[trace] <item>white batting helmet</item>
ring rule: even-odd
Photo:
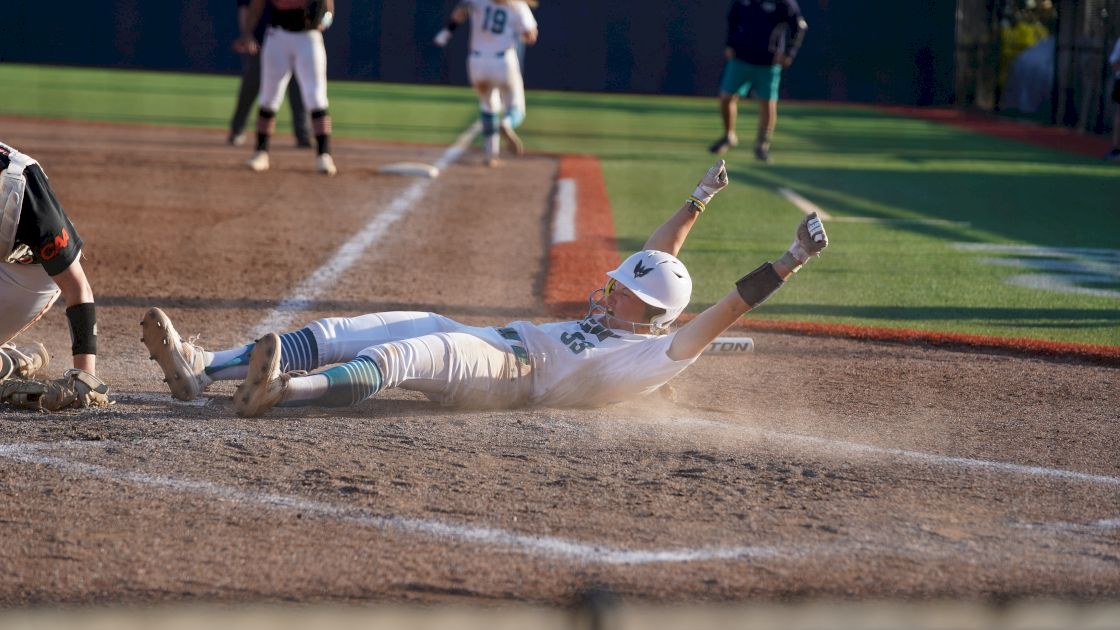
[[[631,255],[617,268],[607,273],[609,277],[627,287],[643,302],[664,312],[652,317],[648,324],[656,330],[665,330],[684,311],[690,300],[692,288],[692,281],[684,264],[674,256],[665,252],[654,250],[644,250]]]

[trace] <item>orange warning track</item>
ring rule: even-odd
[[[552,315],[559,317],[576,317],[585,314],[588,292],[602,283],[605,273],[620,263],[609,200],[598,159],[588,155],[562,155],[557,177],[575,179],[577,192],[576,241],[551,245],[549,256],[550,266],[544,292],[545,303]],[[1023,338],[1011,338],[865,326],[757,319],[749,316],[740,320],[737,326],[750,331],[763,331],[876,341],[996,350],[1036,356],[1080,358],[1102,364],[1120,366],[1120,347],[1090,344],[1065,343]],[[681,317],[682,322],[692,318],[687,314]]]

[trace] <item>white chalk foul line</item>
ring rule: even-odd
[[[345,276],[345,272],[357,262],[364,252],[381,240],[391,226],[405,215],[424,195],[433,180],[423,179],[416,181],[395,198],[390,204],[328,258],[327,262],[313,272],[267,315],[249,334],[253,339],[270,332],[284,330],[291,324],[294,314],[316,299],[330,291]],[[441,172],[458,159],[481,129],[480,123],[476,121],[473,125],[463,132],[434,164]]]
[[[327,518],[341,519],[365,526],[462,542],[509,548],[524,552],[592,564],[629,565],[802,556],[811,551],[810,547],[792,548],[749,546],[633,550],[554,537],[525,534],[498,528],[451,523],[429,519],[374,515],[363,509],[342,507],[323,502],[292,496],[267,493],[254,493],[205,481],[182,479],[117,469],[36,453],[48,446],[64,446],[64,444],[0,444],[0,457],[23,463],[45,465],[67,472],[161,488],[273,509],[294,510]]]
[[[791,189],[785,188],[778,188],[779,193],[801,210],[805,214],[816,212],[821,219],[832,222],[879,224],[912,224],[959,227],[969,227],[969,222],[954,221],[939,219],[916,219],[894,218],[848,216],[842,217],[834,217],[810,201]]]
[[[722,429],[733,428],[738,431],[771,438],[793,442],[798,442],[828,449],[839,448],[853,452],[888,456],[915,460],[945,466],[953,466],[1024,475],[1055,478],[1064,480],[1116,486],[1120,486],[1120,477],[1093,474],[1038,466],[1025,465],[896,449],[805,435],[755,429],[723,421],[717,421],[700,418],[682,418],[667,420],[676,425],[683,421],[718,427]]]

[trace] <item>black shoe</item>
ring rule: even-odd
[[[297,138],[296,145],[297,148],[312,148],[312,143],[309,139],[303,138]]]
[[[767,163],[771,162],[771,157],[770,157],[768,149],[761,146],[756,146],[754,150],[754,154],[757,159],[762,162]]]
[[[1120,160],[1120,148],[1114,148],[1102,157],[1106,161],[1116,161]]]
[[[708,148],[710,152],[717,155],[721,155],[730,149],[738,145],[737,137],[733,134],[728,134],[719,139]]]

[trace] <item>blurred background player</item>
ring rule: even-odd
[[[511,153],[522,154],[523,146],[515,130],[523,121],[526,113],[523,81],[517,49],[520,43],[531,45],[535,43],[538,35],[537,24],[528,3],[523,0],[463,0],[455,8],[446,27],[435,36],[433,42],[440,47],[446,46],[454,30],[470,17],[471,31],[468,58],[468,74],[473,87],[479,95],[483,138],[487,166],[497,166],[499,151],[499,131],[506,140]]]
[[[252,106],[256,101],[260,91],[261,65],[259,52],[249,53],[238,39],[234,49],[241,54],[242,74],[237,103],[231,120],[228,141],[230,145],[241,146],[247,141],[244,131]],[[293,130],[298,148],[311,148],[309,119],[296,77],[292,77],[287,89],[289,105],[291,109]],[[255,41],[263,42],[266,33],[266,29],[271,21],[270,6],[266,4],[263,15],[252,28]],[[247,24],[249,0],[236,0],[239,32],[245,32],[251,26]]]
[[[34,159],[0,142],[0,254],[0,382],[43,376],[50,357],[41,342],[19,347],[10,342],[44,315],[61,295],[67,304],[66,313],[70,328],[74,369],[53,383],[69,390],[83,389],[78,406],[108,404],[107,387],[96,376],[96,317],[93,293],[80,262],[83,242],[56,198],[42,169]],[[3,386],[4,402],[13,402],[10,381]]]
[[[759,102],[758,128],[754,153],[757,159],[768,163],[771,137],[776,125],[778,96],[782,69],[791,65],[803,40],[807,27],[796,0],[734,0],[728,15],[728,32],[725,51],[726,61],[720,85],[720,108],[725,134],[710,146],[710,152],[719,155],[738,144],[736,132],[737,106],[740,97],[746,97],[752,89]]]
[[[1111,66],[1114,76],[1112,95],[1112,100],[1114,109],[1112,139],[1112,149],[1105,155],[1105,159],[1111,161],[1120,161],[1120,38],[1118,38],[1114,45],[1108,60]]]
[[[338,171],[330,154],[331,121],[328,109],[326,69],[327,61],[322,34],[333,22],[333,0],[250,0],[241,36],[235,44],[236,48],[249,54],[260,51],[261,81],[257,127],[256,151],[247,163],[249,169],[259,172],[270,168],[269,149],[270,138],[275,129],[277,111],[283,99],[283,93],[294,72],[300,85],[305,106],[311,113],[311,119],[317,145],[316,170],[326,175],[334,175]],[[271,17],[263,47],[248,28],[260,21],[266,1],[271,4]]]
[[[470,327],[437,314],[421,312],[386,312],[346,318],[324,318],[282,335],[270,332],[256,342],[210,354],[181,338],[164,312],[152,307],[142,321],[143,341],[163,371],[174,398],[188,400],[197,396],[214,380],[245,380],[234,394],[234,409],[240,416],[258,416],[274,406],[352,406],[391,386],[417,391],[442,404],[479,408],[544,407],[579,408],[603,406],[650,393],[691,365],[719,334],[778,290],[791,275],[829,244],[822,223],[813,212],[798,223],[791,248],[773,262],[766,262],[739,280],[723,298],[675,331],[670,327],[691,301],[692,280],[676,254],[711,199],[729,183],[722,159],[706,172],[691,196],[647,240],[643,248],[607,274],[607,284],[589,295],[589,310],[582,320],[537,324],[521,320],[502,327]],[[330,365],[322,372],[306,372]]]

